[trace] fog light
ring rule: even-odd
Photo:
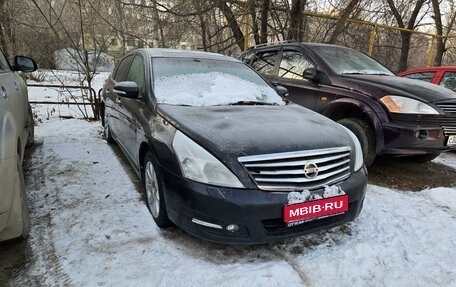
[[[239,226],[235,224],[231,224],[227,226],[226,229],[226,230],[231,232],[235,232],[239,230]]]
[[[427,130],[420,130],[420,134],[419,137],[420,139],[424,139],[428,137],[428,133]]]

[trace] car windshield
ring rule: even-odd
[[[285,104],[283,100],[259,75],[242,63],[217,60],[181,58],[153,58],[154,93],[158,103],[177,105],[202,106],[233,105],[233,104],[246,105],[280,105]]]
[[[335,72],[338,74],[357,74],[380,75],[394,75],[393,73],[379,63],[374,60],[368,56],[352,49],[335,46],[321,46],[315,50],[331,68]]]

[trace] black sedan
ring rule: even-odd
[[[344,127],[316,113],[297,105],[287,105],[278,94],[285,96],[287,89],[271,86],[251,68],[236,59],[216,54],[159,49],[140,49],[131,52],[123,58],[108,79],[103,90],[102,116],[106,140],[117,142],[144,183],[147,205],[157,225],[162,228],[176,225],[195,236],[214,242],[242,244],[262,243],[295,236],[345,223],[357,217],[362,208],[367,180],[360,144],[354,135]]]

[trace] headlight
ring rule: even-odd
[[[437,110],[426,104],[420,101],[405,97],[399,96],[394,96],[390,95],[382,97],[380,100],[387,108],[391,112],[395,113],[416,114],[439,114]]]
[[[184,177],[196,181],[208,184],[238,188],[245,188],[239,180],[231,171],[218,160],[203,148],[179,131],[176,131],[172,145],[180,163],[181,169]]]
[[[354,170],[356,172],[362,167],[364,163],[363,158],[363,152],[360,143],[358,139],[354,134],[354,133],[344,126],[342,126],[347,132],[350,136],[353,142],[355,147],[355,152],[354,150],[355,155],[355,159]]]

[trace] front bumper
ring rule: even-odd
[[[397,114],[392,116],[392,122],[383,124],[384,143],[384,147],[380,154],[397,155],[416,155],[441,152],[451,150],[456,150],[456,145],[448,145],[448,140],[451,135],[456,135],[444,127],[456,127],[456,118],[452,117],[435,116],[431,115],[403,115]]]
[[[202,239],[218,243],[239,244],[259,244],[294,237],[319,230],[326,229],[346,223],[356,218],[361,211],[365,195],[365,190],[367,183],[367,169],[362,168],[347,179],[337,185],[349,195],[349,211],[344,214],[316,220],[292,227],[287,227],[283,220],[283,208],[288,202],[288,192],[269,192],[256,189],[237,189],[211,186],[187,180],[166,171],[162,170],[164,177],[164,195],[169,218],[178,226],[187,232]],[[217,225],[222,229],[203,226],[191,221],[195,219]],[[225,228],[231,224],[236,224],[240,228],[235,232],[230,232]]]

